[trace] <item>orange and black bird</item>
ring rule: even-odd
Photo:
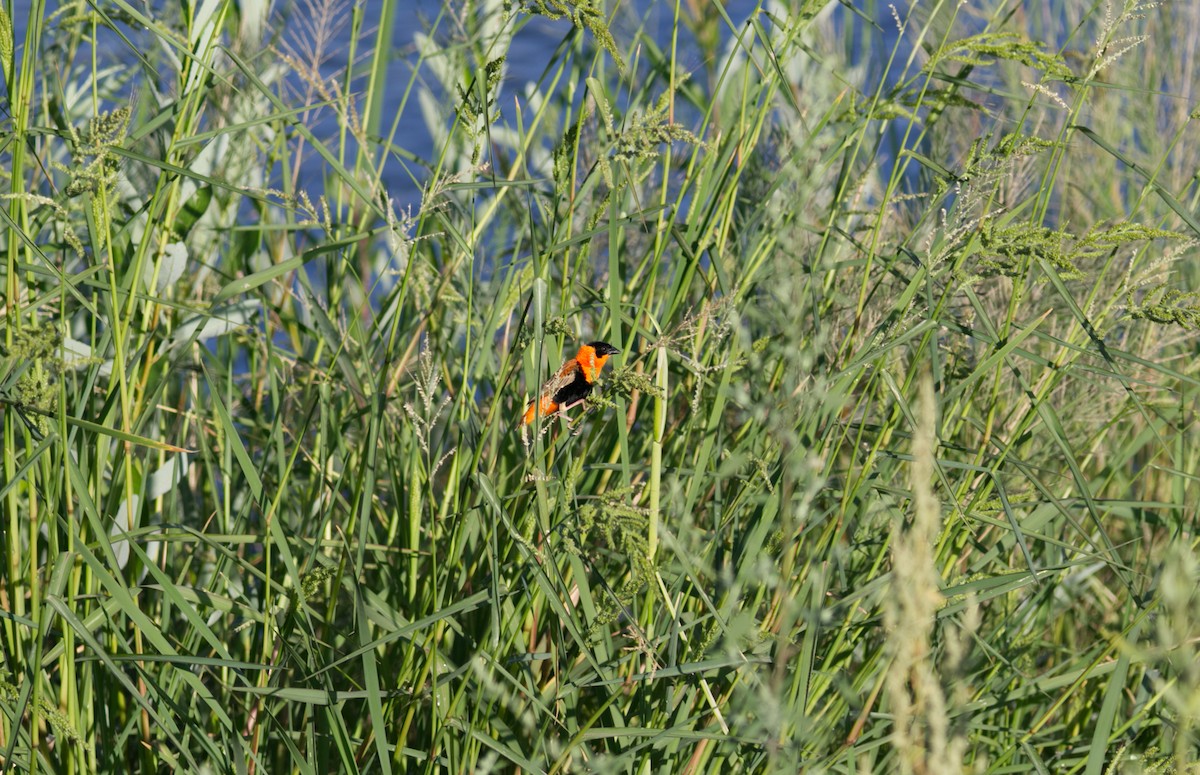
[[[580,347],[575,357],[564,363],[557,373],[543,385],[537,399],[530,403],[523,416],[522,425],[530,424],[536,415],[546,416],[555,412],[564,411],[581,402],[590,394],[603,367],[610,355],[617,354],[620,350],[603,341],[594,341]]]

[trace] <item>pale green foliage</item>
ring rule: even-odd
[[[949,62],[954,62],[977,66],[991,66],[998,60],[1007,60],[1038,69],[1048,78],[1069,78],[1073,73],[1060,56],[1045,53],[1043,44],[1029,40],[1015,33],[997,32],[986,32],[960,39],[936,50],[926,66],[930,70]]]
[[[589,32],[600,46],[612,57],[612,61],[623,74],[626,70],[623,54],[618,48],[605,20],[604,7],[600,0],[517,0],[516,5],[525,13],[541,15],[553,20],[568,19],[578,30]]]
[[[884,609],[884,625],[888,635],[887,688],[894,720],[892,742],[899,755],[899,772],[951,775],[962,771],[967,740],[951,735],[945,686],[953,684],[961,665],[949,660],[935,665],[932,640],[937,611],[944,603],[934,549],[942,524],[940,509],[932,484],[936,465],[936,409],[931,378],[926,374],[920,378],[917,413],[912,449],[913,461],[910,478],[913,495],[911,519],[905,519],[897,512],[891,529],[893,586]]]
[[[1146,292],[1140,299],[1135,299],[1131,292],[1128,302],[1130,316],[1136,320],[1144,320],[1161,324],[1173,324],[1188,329],[1200,329],[1200,295],[1195,292],[1183,292],[1166,284],[1161,284]]]
[[[5,83],[12,83],[13,72],[12,67],[14,44],[12,20],[8,13],[7,6],[0,6],[0,65]]]
[[[1042,13],[1012,13],[1013,4],[768,2],[758,9],[689,1],[642,12],[630,3],[477,0],[443,4],[403,51],[390,48],[407,7],[329,0],[280,5],[205,3],[65,6],[7,58],[0,267],[0,514],[4,556],[0,735],[6,767],[28,772],[927,772],[1189,772],[1200,740],[1196,527],[1200,463],[1194,333],[1200,321],[1196,259],[1194,63],[1176,42],[1195,22],[1186,5],[1054,3]],[[620,347],[584,404],[518,428],[526,403],[580,344],[599,338]],[[535,83],[515,83],[512,44],[531,24],[556,36]],[[414,110],[427,121],[431,153],[406,134]]]

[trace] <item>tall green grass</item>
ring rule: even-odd
[[[1197,67],[1188,45],[1200,22],[1190,4],[926,3],[912,8],[799,1],[759,6],[745,22],[716,3],[676,2],[665,30],[630,5],[549,1],[447,3],[405,50],[391,47],[407,7],[312,0],[281,6],[219,0],[155,8],[117,1],[48,8],[37,1],[18,41],[7,5],[0,26],[6,113],[0,128],[4,289],[0,401],[3,411],[0,762],[22,772],[997,772],[1185,772],[1196,766],[1200,713],[1197,378]],[[592,338],[622,348],[589,405],[522,431],[515,421],[548,372]],[[535,84],[506,81],[510,44],[533,23],[559,36]],[[398,117],[421,110],[435,146],[424,159]],[[411,208],[386,185],[400,173],[423,191]]]

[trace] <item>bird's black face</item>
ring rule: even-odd
[[[621,353],[621,351],[608,343],[600,341],[590,342],[589,346],[593,348],[598,356],[604,356]]]

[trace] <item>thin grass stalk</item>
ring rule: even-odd
[[[663,465],[663,446],[666,429],[667,398],[670,394],[670,385],[667,350],[665,346],[659,346],[656,350],[655,384],[659,391],[653,398],[653,419],[654,427],[650,466],[649,493],[648,553],[651,564],[656,560],[659,538],[659,524],[661,512],[661,500]]]
[[[406,539],[408,554],[408,600],[410,604],[415,603],[417,599],[421,559],[422,495],[424,484],[422,480],[420,462],[420,450],[415,447],[409,450],[408,492],[407,515],[406,524],[407,528]]]
[[[9,103],[12,114],[11,162],[7,219],[5,305],[5,347],[10,353],[15,335],[27,325],[22,311],[23,290],[17,262],[23,254],[31,265],[35,260],[17,232],[29,233],[29,212],[24,196],[26,184],[25,154],[35,106],[36,64],[40,56],[45,7],[43,0],[33,0],[22,54],[14,89],[12,80],[5,79],[10,85]],[[15,616],[24,617],[26,613],[25,594],[29,593],[34,634],[41,629],[42,617],[37,589],[37,536],[40,520],[30,522],[30,554],[24,557],[20,539],[22,525],[17,487],[8,487],[5,499],[8,516],[6,552],[9,603]],[[5,483],[14,483],[18,467],[17,441],[20,436],[25,450],[33,449],[32,437],[27,428],[18,425],[15,411],[6,410],[3,421],[3,469]],[[31,689],[30,720],[30,751],[37,751],[40,744],[42,681],[33,668],[22,678]],[[33,646],[19,622],[6,620],[4,626],[8,654],[20,660]],[[19,716],[15,723],[0,730],[11,751],[22,734]],[[31,471],[31,479],[21,488],[31,500],[37,498],[38,485]],[[36,770],[38,757],[31,752],[31,764]],[[30,569],[28,579],[22,578],[25,565]]]

